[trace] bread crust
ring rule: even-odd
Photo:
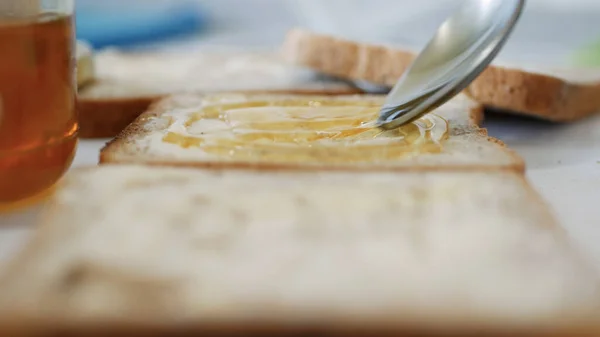
[[[555,122],[568,122],[578,120],[600,111],[600,77],[597,83],[583,84],[576,84],[560,78],[527,71],[497,66],[489,66],[464,92],[478,102],[490,107],[507,111],[511,113],[531,116]],[[381,46],[355,42],[330,36],[317,34],[301,29],[294,29],[288,33],[282,51],[286,59],[293,64],[302,65],[324,73],[354,80],[361,80],[384,86],[393,87],[416,56],[413,52],[389,46]]]
[[[556,77],[497,66],[487,68],[464,92],[475,100],[489,107],[513,113],[519,113],[556,122],[572,122],[596,113],[600,111],[600,83],[587,85],[571,83]]]
[[[358,43],[327,35],[322,35],[299,29],[293,29],[288,33],[282,48],[282,54],[287,61],[294,64],[305,66],[329,75],[356,80],[364,80],[380,85],[393,86],[414,59],[414,53],[389,47]]]
[[[125,127],[131,123],[155,101],[161,98],[159,95],[155,97],[138,97],[126,98],[102,99],[104,100],[79,98],[77,102],[77,106],[80,128],[79,133],[79,137],[84,139],[105,138],[113,137],[123,130]]]
[[[141,163],[153,166],[172,166],[214,169],[220,169],[224,167],[232,169],[281,170],[299,170],[298,165],[294,164],[235,162],[224,163],[216,161],[175,163],[166,161],[155,160],[151,161],[144,161],[139,159],[136,154],[128,149],[136,139],[151,133],[155,130],[147,130],[144,126],[149,119],[158,117],[169,110],[178,100],[190,100],[202,101],[203,94],[185,94],[171,96],[155,102],[150,108],[103,147],[100,153],[99,164],[137,164]],[[497,144],[512,158],[511,164],[497,167],[478,165],[455,165],[451,167],[435,166],[426,167],[421,165],[398,167],[390,166],[364,167],[308,166],[302,166],[302,170],[316,170],[325,171],[332,170],[371,171],[375,170],[382,171],[402,171],[406,172],[425,171],[471,171],[504,170],[517,172],[523,174],[525,170],[525,162],[518,154],[509,148],[501,140],[488,136],[486,128],[479,128],[479,124],[483,119],[483,106],[477,106],[469,111],[469,121],[476,130],[471,132],[484,136],[487,141]]]
[[[8,325],[0,325],[0,335],[15,337],[102,337],[106,336],[123,337],[188,337],[195,336],[218,337],[309,337],[449,337],[597,337],[600,333],[599,329],[592,327],[572,327],[547,331],[532,329],[497,331],[492,331],[474,328],[470,329],[442,330],[432,326],[418,329],[406,327],[401,329],[333,326],[288,326],[266,325],[209,326],[197,327],[191,325],[171,326],[164,326],[152,324],[86,324],[82,325],[62,324],[53,324],[30,326],[25,329],[15,321]],[[18,326],[21,328],[12,328]]]

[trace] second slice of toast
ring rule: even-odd
[[[556,69],[516,63],[510,64],[496,63],[489,67],[467,88],[466,93],[479,102],[488,107],[558,122],[565,122],[580,119],[596,113],[600,111],[600,68],[578,68]],[[323,73],[353,80],[365,81],[381,86],[392,87],[409,67],[416,54],[413,50],[395,46],[378,45],[347,40],[342,38],[320,34],[301,29],[293,29],[288,35],[283,47],[286,59],[293,64],[307,67]]]
[[[497,140],[489,137],[484,129],[480,129],[477,124],[481,117],[482,108],[464,95],[460,95],[424,118],[400,130],[382,132],[373,125],[384,97],[359,95],[325,96],[236,94],[214,95],[177,95],[157,103],[103,149],[101,155],[101,163],[142,163],[146,164],[218,168],[222,167],[272,169],[419,170],[512,170],[522,172],[524,168],[523,160]]]
[[[182,53],[160,53],[124,52],[113,50],[100,51],[95,55],[94,60],[96,69],[95,80],[80,90],[78,100],[78,106],[81,128],[80,133],[81,137],[88,138],[114,137],[158,99],[173,94],[187,92],[247,91],[298,93],[343,94],[360,92],[345,82],[327,77],[308,70],[286,64],[278,54],[273,52],[228,50]]]

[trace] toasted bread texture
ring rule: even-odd
[[[193,52],[189,54],[159,53],[129,53],[112,50],[100,51],[95,57],[96,77],[94,82],[82,88],[79,94],[78,105],[81,127],[81,137],[86,138],[114,137],[143,112],[147,109],[152,102],[170,94],[188,92],[246,91],[300,93],[341,94],[356,93],[360,91],[346,83],[303,69],[286,64],[277,53],[265,52],[246,52],[234,50],[214,52]]]
[[[286,336],[306,334],[324,336],[402,336],[411,330],[419,335],[488,336],[562,336],[578,336],[597,325],[600,302],[599,277],[557,226],[547,208],[519,174],[509,172],[425,173],[273,172],[200,170],[143,166],[107,165],[75,171],[67,177],[51,202],[34,240],[14,261],[0,284],[0,332],[8,336],[54,336],[57,330],[68,336],[108,330],[113,335],[168,335],[190,328],[189,335],[231,336],[243,332],[245,336]]]
[[[488,137],[486,131],[475,124],[481,119],[482,107],[464,95],[460,95],[433,113],[447,120],[447,136],[436,142],[402,143],[411,136],[393,135],[383,139],[361,138],[349,143],[344,139],[326,146],[321,142],[338,139],[337,133],[327,139],[322,140],[329,129],[311,126],[315,123],[327,124],[336,120],[334,116],[344,115],[349,124],[356,122],[352,118],[364,118],[363,110],[371,108],[373,121],[385,97],[359,95],[321,96],[277,95],[248,95],[231,93],[218,95],[177,95],[158,102],[105,147],[101,153],[101,163],[142,163],[146,164],[220,168],[296,169],[393,170],[512,170],[521,172],[525,169],[522,159],[496,139]],[[299,137],[304,134],[312,127],[305,139],[290,145],[286,137]],[[226,116],[224,121],[216,121],[207,115],[207,111],[220,111],[219,118]],[[212,135],[213,151],[204,150],[205,138]],[[299,101],[305,105],[299,112],[294,103]],[[279,117],[295,115],[296,117],[285,120]],[[245,140],[258,134],[260,139]],[[354,132],[352,127],[342,133]],[[430,151],[430,145],[437,147]],[[357,108],[357,104],[367,106]],[[430,131],[420,130],[424,134]]]
[[[600,111],[600,69],[545,69],[516,64],[510,65],[497,64],[489,67],[467,88],[466,93],[474,99],[488,107],[558,122],[575,121]],[[288,35],[283,47],[283,52],[287,61],[293,64],[300,65],[328,74],[353,80],[360,80],[383,86],[393,86],[405,71],[415,57],[414,51],[392,46],[373,45],[315,33],[301,29],[294,29]]]

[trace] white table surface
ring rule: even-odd
[[[565,229],[582,249],[588,252],[600,270],[600,115],[570,125],[555,125],[534,121],[510,118],[503,116],[489,116],[485,124],[491,135],[504,141],[525,159],[528,167],[527,175],[534,187],[548,203]],[[265,8],[254,8],[253,13],[262,13],[270,18],[261,20],[254,15],[250,17],[241,14],[245,9],[241,4],[247,0],[228,0],[222,3],[238,3],[238,6],[225,6],[218,11],[218,2],[212,2],[217,17],[224,14],[235,17],[235,29],[217,26],[201,41],[177,41],[161,46],[165,48],[198,48],[204,44],[235,44],[247,46],[271,46],[278,43],[286,30],[297,23],[295,18],[289,17],[283,8],[278,12],[277,2],[263,0],[252,4],[265,3]],[[19,249],[31,234],[40,205],[20,212],[7,215],[0,215],[0,265]],[[83,140],[80,144],[73,167],[97,164],[99,150],[107,140],[89,141]],[[539,50],[544,55],[559,55],[557,50]],[[530,24],[532,34],[538,31],[534,22]],[[243,18],[247,18],[254,23],[243,26]],[[266,26],[262,23],[272,21],[272,26]],[[555,39],[555,46],[564,43]],[[564,44],[568,43],[569,36],[565,36]],[[594,23],[598,26],[597,20],[591,20],[590,24]]]

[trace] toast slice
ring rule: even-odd
[[[297,169],[390,170],[483,170],[504,169],[522,172],[524,168],[523,160],[497,140],[487,136],[486,130],[479,128],[476,123],[480,120],[482,108],[464,95],[460,95],[425,118],[399,130],[382,132],[373,125],[384,97],[359,95],[314,96],[244,94],[231,93],[216,95],[177,95],[159,102],[128,127],[101,151],[101,163],[128,163],[219,168]]]
[[[269,52],[245,52],[234,50],[207,52],[193,52],[189,54],[156,52],[152,53],[129,53],[106,49],[95,56],[96,70],[96,78],[95,82],[81,89],[79,95],[78,104],[81,127],[81,137],[86,138],[114,137],[143,112],[154,101],[170,94],[188,92],[247,91],[337,94],[357,93],[359,90],[346,83],[303,69],[287,65],[278,54]]]
[[[0,282],[0,334],[10,336],[175,336],[232,336],[298,336],[303,335],[370,336],[436,335],[453,336],[597,336],[599,318],[600,292],[597,273],[567,240],[544,204],[519,174],[508,172],[420,172],[392,173],[215,171],[142,166],[110,165],[73,171],[58,190],[32,243],[18,256]]]
[[[488,107],[519,114],[531,116],[557,122],[567,122],[583,118],[600,111],[600,68],[546,69],[524,65],[517,66],[499,63],[489,67],[467,88],[466,93],[474,99]],[[299,29],[290,31],[283,46],[283,52],[287,61],[293,64],[307,67],[323,73],[344,78],[363,81],[382,86],[392,87],[406,70],[416,55],[413,51],[396,47],[361,43]]]

